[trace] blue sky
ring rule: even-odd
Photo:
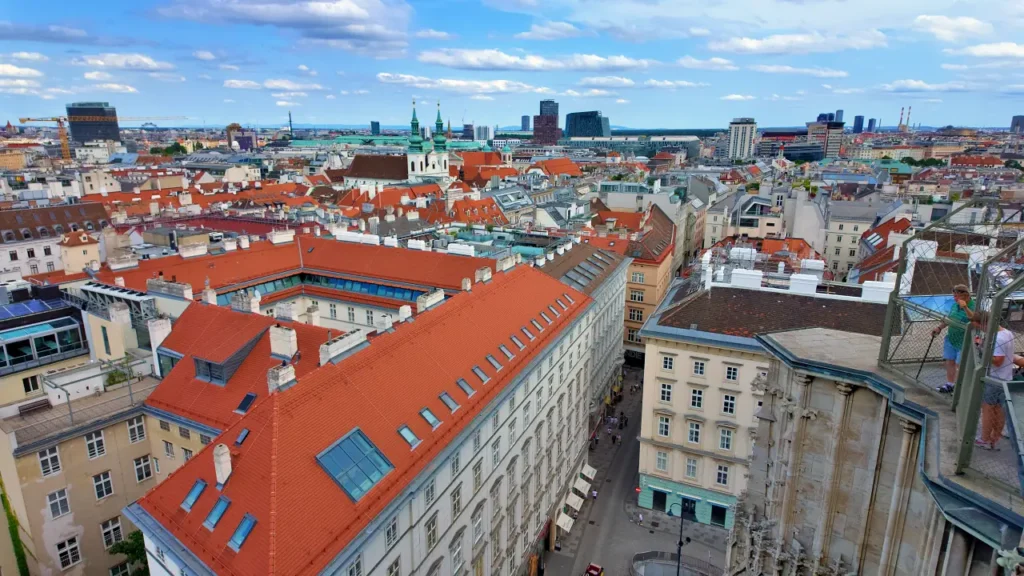
[[[801,124],[823,111],[844,109],[848,124],[857,113],[895,125],[901,106],[912,106],[915,124],[1008,126],[1012,114],[1024,114],[1024,3],[1017,0],[498,0],[110,0],[101,3],[39,0],[7,3],[0,17],[0,122],[20,116],[61,114],[67,101],[107,100],[124,116],[189,116],[188,124],[284,124],[290,109],[299,123],[407,124],[412,98],[419,99],[421,119],[433,119],[437,99],[451,123],[518,125],[521,114],[536,114],[540,98],[556,98],[565,112],[600,109],[617,125],[637,127],[720,127],[736,116],[754,116],[762,126]]]

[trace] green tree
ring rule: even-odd
[[[1015,160],[1008,160],[1004,162],[1004,166],[1008,168],[1024,171],[1024,166],[1021,165],[1020,161],[1013,159]]]
[[[149,572],[147,561],[147,554],[145,548],[144,538],[141,532],[137,530],[130,533],[125,540],[116,543],[109,548],[108,552],[113,555],[122,554],[126,556],[129,563],[133,568],[131,571],[132,576],[148,576]]]
[[[198,151],[198,150],[202,150],[206,147],[200,142],[195,142],[193,148],[193,150]]]

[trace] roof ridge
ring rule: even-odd
[[[276,574],[276,534],[277,512],[277,469],[280,410],[279,393],[271,395],[273,403],[272,412],[272,426],[270,472],[270,515],[268,535],[269,542],[268,549],[268,574]]]

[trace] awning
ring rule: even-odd
[[[584,464],[581,473],[586,477],[592,480],[595,478],[596,473],[596,469],[587,464]]]
[[[580,493],[584,495],[588,495],[590,488],[590,484],[581,478],[577,478],[573,486],[573,488],[580,492]]]
[[[574,524],[574,520],[570,517],[564,513],[560,513],[559,517],[556,523],[558,527],[566,532],[570,532]]]
[[[582,498],[575,494],[570,492],[567,497],[566,504],[578,512],[580,511],[584,501]]]

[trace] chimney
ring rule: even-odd
[[[230,451],[227,445],[220,443],[215,446],[213,452],[213,456],[215,469],[215,473],[218,486],[223,486],[229,478],[232,472],[232,465]]]
[[[538,267],[543,267],[545,263],[545,257],[542,255],[540,255],[535,258],[535,265]]]
[[[284,388],[295,381],[296,379],[294,366],[283,361],[282,364],[270,369],[267,374],[268,388],[269,393],[273,393]]]
[[[279,325],[270,326],[270,334],[271,354],[276,357],[287,359],[293,358],[298,350],[297,333],[293,328]]]
[[[378,317],[375,321],[375,325],[378,333],[382,333],[388,331],[392,328],[393,324],[392,318],[389,314],[385,314]]]
[[[238,311],[258,314],[260,312],[259,307],[260,300],[258,290],[254,295],[250,295],[247,291],[243,290],[232,294],[230,304],[232,309]]]
[[[121,287],[125,287],[125,282],[123,277],[115,277],[114,282],[116,286]]]
[[[295,320],[294,305],[292,302],[280,302],[275,308],[275,318],[290,322]]]
[[[209,305],[217,305],[217,295],[215,290],[207,286],[202,292],[202,301]]]
[[[545,254],[548,261],[553,261],[555,255],[553,252],[549,252]]]
[[[485,266],[480,268],[475,271],[475,282],[487,282],[491,280],[492,276],[492,272],[490,268]]]
[[[223,248],[225,252],[235,251],[238,246],[238,240],[235,238],[225,238],[223,242]]]
[[[462,290],[467,292],[472,290],[472,281],[468,278],[463,278],[461,282],[461,288]]]
[[[127,304],[119,301],[115,301],[108,305],[108,314],[110,321],[114,324],[130,325],[131,321],[130,312]]]
[[[421,313],[438,304],[443,302],[445,294],[441,288],[434,291],[420,296],[416,298],[417,313]],[[466,290],[465,285],[469,278],[463,280],[463,289]]]
[[[498,259],[496,263],[496,271],[500,272],[508,270],[514,267],[516,263],[516,259],[512,255]]]
[[[249,249],[250,245],[249,237],[247,235],[243,235],[238,237],[238,247],[242,249]]]
[[[808,295],[815,295],[818,282],[818,277],[813,274],[794,274],[790,276],[790,285],[789,290],[794,293]]]
[[[313,326],[321,326],[320,319],[319,308],[317,304],[313,304],[306,309],[307,322],[306,323]]]
[[[399,322],[405,322],[412,318],[412,311],[411,306],[407,305],[402,305],[399,310]]]
[[[160,364],[156,355],[157,349],[171,332],[171,322],[169,318],[164,317],[162,318],[157,318],[147,321],[150,342],[153,350],[153,361],[155,373],[161,376],[166,376],[166,374],[161,374],[160,369]]]
[[[332,339],[321,345],[319,350],[321,366],[329,362],[340,355],[358,346],[366,341],[366,331],[362,329],[354,329],[354,330]]]

